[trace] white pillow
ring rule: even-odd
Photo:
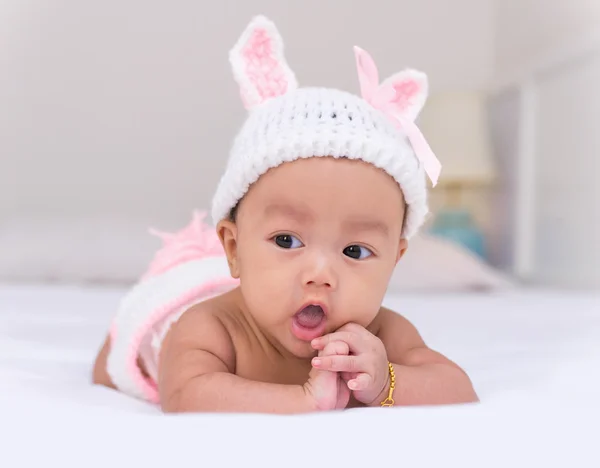
[[[146,269],[155,252],[163,244],[158,238],[149,234],[149,223],[139,220],[116,217],[93,217],[76,219],[64,218],[20,218],[0,223],[0,281],[127,284],[135,283]],[[419,291],[453,291],[498,289],[510,285],[505,277],[456,244],[445,240],[421,234],[410,241],[408,250],[397,266],[388,288],[388,292]],[[184,227],[189,220],[182,223],[160,221],[153,224],[158,230],[173,231]]]
[[[410,239],[407,251],[399,262],[390,281],[388,292],[421,291],[458,291],[503,289],[512,286],[511,281],[505,275],[488,265],[477,256],[461,246],[451,241],[439,237],[423,234]]]

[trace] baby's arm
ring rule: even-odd
[[[94,363],[92,378],[93,383],[97,385],[102,385],[116,390],[116,387],[112,381],[107,371],[107,363],[108,355],[110,351],[110,338],[107,336],[99,352],[98,353]]]
[[[162,409],[166,412],[248,412],[271,413],[301,413],[317,410],[311,398],[302,385],[283,385],[252,381],[235,375],[235,350],[229,333],[223,324],[208,308],[201,305],[183,316],[167,336],[164,342],[160,365],[159,388]]]
[[[439,353],[428,348],[415,327],[405,318],[383,307],[380,314],[381,321],[377,335],[383,343],[387,352],[388,360],[393,363],[396,379],[396,387],[394,393],[394,399],[397,405],[420,405],[466,403],[479,401],[468,375],[456,364]],[[377,401],[384,400],[387,396],[388,387],[387,385]]]

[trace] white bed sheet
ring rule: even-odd
[[[494,295],[457,294],[388,296],[384,303],[407,316],[418,328],[429,345],[454,359],[468,371],[483,402],[476,405],[422,408],[358,409],[333,413],[295,416],[241,415],[163,415],[154,407],[105,388],[90,385],[90,367],[123,290],[58,286],[0,286],[0,466],[200,466],[237,466],[262,459],[261,466],[472,466],[483,467],[600,466],[600,449],[596,448],[600,407],[600,295],[589,293],[565,293],[521,290]]]

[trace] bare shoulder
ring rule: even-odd
[[[389,359],[396,364],[407,365],[418,365],[430,363],[450,364],[455,365],[454,363],[440,353],[429,348],[426,344],[417,328],[404,316],[392,310],[382,307],[376,319],[375,325],[376,329],[375,333],[384,344]]]
[[[230,373],[235,373],[236,352],[230,331],[230,327],[226,326],[227,316],[230,312],[232,305],[225,296],[218,296],[193,306],[183,314],[179,320],[175,322],[165,337],[160,354],[159,374],[158,383],[161,401],[163,405],[189,381],[204,374],[219,372]]]
[[[228,315],[232,315],[230,309],[234,306],[225,295],[212,298],[195,305],[185,312],[178,321],[174,323],[164,340],[162,350],[161,362],[168,362],[169,358],[176,358],[183,352],[189,350],[204,350],[209,351],[221,359],[229,371],[234,371],[235,363],[235,351],[230,331]]]
[[[399,313],[384,307],[381,307],[378,315],[374,323],[375,328],[374,333],[383,341],[386,346],[390,345],[395,347],[412,348],[425,345],[423,339],[415,326],[405,317]]]

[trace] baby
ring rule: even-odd
[[[216,230],[204,224],[202,215],[196,212],[190,225],[176,234],[160,234],[165,244],[156,254],[146,274],[123,299],[94,367],[94,382],[159,405],[164,412],[231,412],[302,413],[365,406],[425,405],[476,402],[478,398],[466,373],[452,361],[428,348],[414,326],[402,316],[381,306],[389,279],[427,213],[425,173],[435,183],[441,167],[414,123],[427,97],[427,79],[422,73],[406,69],[380,84],[376,66],[366,51],[354,48],[362,98],[336,89],[300,88],[284,58],[282,41],[273,23],[261,16],[253,18],[229,56],[245,107],[251,112],[234,143],[228,165],[213,199],[212,214]]]

